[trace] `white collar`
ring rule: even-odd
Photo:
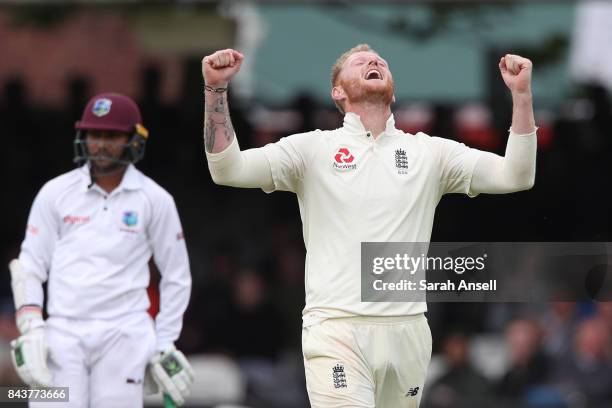
[[[120,184],[116,189],[117,191],[126,190],[137,190],[143,188],[143,181],[142,174],[137,170],[133,164],[129,164],[123,176]],[[84,191],[88,191],[91,184],[91,177],[89,168],[89,164],[85,164],[79,168],[79,172],[81,177],[81,182]]]
[[[343,127],[348,133],[353,134],[365,135],[368,131],[364,126],[360,118],[360,116],[352,112],[347,112],[344,117]],[[391,134],[396,130],[395,126],[395,122],[393,112],[387,120],[385,129],[384,133]]]

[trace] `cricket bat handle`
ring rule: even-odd
[[[164,408],[176,408],[176,405],[172,399],[168,394],[164,393],[163,396],[164,404]]]

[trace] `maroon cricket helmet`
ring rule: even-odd
[[[78,130],[102,130],[126,132],[130,133],[135,131],[136,125],[142,123],[142,119],[140,111],[136,103],[130,98],[124,95],[116,93],[103,93],[93,97],[88,103],[84,110],[80,121],[76,122],[75,127]]]
[[[116,93],[102,93],[92,98],[85,107],[80,121],[76,122],[75,127],[77,132],[74,142],[74,162],[81,164],[90,159],[85,140],[87,131],[115,131],[128,133],[131,137],[126,145],[123,157],[117,159],[117,163],[121,164],[136,163],[144,157],[145,147],[149,132],[142,124],[142,119],[140,111],[136,103],[130,98],[124,95]]]

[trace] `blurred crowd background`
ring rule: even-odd
[[[1,207],[1,262],[5,265],[18,253],[32,199],[46,181],[72,168],[74,126],[88,98],[101,91],[123,92],[138,100],[151,135],[144,161],[137,166],[174,195],[183,222],[195,285],[177,346],[190,356],[199,375],[190,405],[208,407],[226,403],[265,408],[307,408],[301,353],[301,310],[304,305],[304,249],[297,200],[292,194],[228,188],[213,185],[203,156],[201,58],[216,49],[234,47],[247,54],[243,71],[230,88],[232,119],[242,148],[261,146],[295,132],[340,127],[342,118],[328,98],[330,69],[337,56],[358,43],[368,42],[388,60],[397,84],[396,122],[398,127],[412,133],[419,131],[461,141],[471,146],[503,154],[511,115],[511,101],[496,67],[500,56],[510,51],[534,60],[534,98],[540,137],[535,188],[509,196],[446,196],[438,206],[432,241],[609,241],[612,227],[609,178],[612,168],[612,23],[612,3],[605,1],[464,2],[446,1],[383,4],[342,2],[203,2],[85,1],[48,5],[44,2],[0,5],[0,165],[5,186]],[[544,302],[538,303],[431,303],[428,314],[434,340],[434,350],[423,407],[612,407],[612,302]],[[0,276],[0,385],[18,384],[8,356],[8,342],[17,337],[8,268]],[[152,265],[151,299],[155,310],[157,273]]]

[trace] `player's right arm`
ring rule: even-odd
[[[49,386],[51,382],[51,375],[46,365],[47,349],[44,335],[42,313],[44,298],[42,285],[47,279],[52,256],[59,233],[59,218],[53,204],[53,195],[49,183],[41,189],[33,203],[28,220],[25,239],[22,244],[19,258],[12,261],[9,265],[13,295],[16,312],[16,322],[21,335],[18,339],[11,342],[13,363],[19,375],[26,384],[33,386]]]
[[[205,84],[203,137],[208,165],[213,181],[217,184],[239,187],[261,188],[268,192],[274,190],[274,184],[270,164],[261,148],[240,151],[230,117],[227,96],[227,87],[232,78],[238,73],[244,57],[240,52],[230,49],[218,51],[203,58],[202,63],[202,72]]]
[[[52,187],[48,183],[38,193],[32,205],[28,219],[24,241],[22,243],[19,258],[11,263],[12,290],[15,303],[17,323],[21,333],[36,326],[41,326],[42,322],[37,322],[42,316],[41,312],[44,300],[42,285],[47,279],[53,253],[59,234],[59,217],[54,206],[54,196]]]

